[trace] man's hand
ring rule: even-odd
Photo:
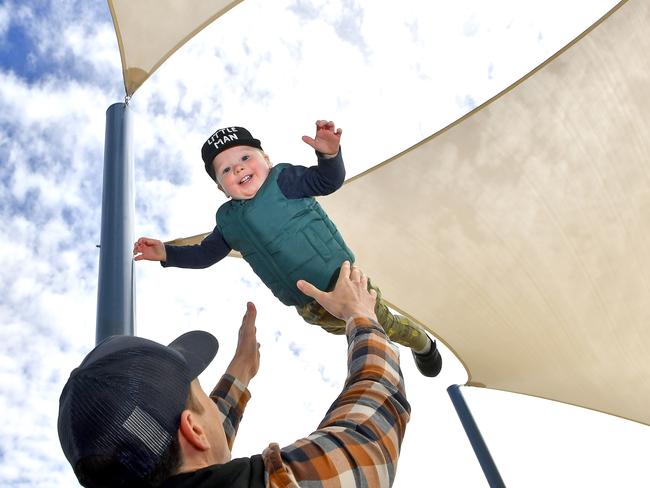
[[[242,324],[239,330],[239,335],[237,347],[233,358],[226,371],[247,386],[250,380],[257,374],[259,367],[260,355],[259,351],[260,345],[257,341],[256,336],[256,328],[255,324],[256,316],[256,308],[252,302],[247,302],[247,310],[243,318]]]
[[[335,156],[339,150],[340,140],[342,133],[342,129],[336,129],[333,121],[319,120],[316,123],[316,134],[315,139],[308,136],[303,136],[302,140],[316,150],[326,155]]]
[[[296,285],[302,293],[313,298],[329,312],[336,317],[345,321],[354,316],[363,316],[368,317],[376,321],[376,316],[374,311],[377,294],[375,290],[368,291],[368,279],[358,267],[350,265],[346,260],[341,267],[338,279],[334,289],[330,292],[323,292],[304,280],[299,280]]]
[[[134,258],[137,262],[139,260],[162,261],[166,261],[166,254],[165,245],[159,240],[145,237],[141,237],[135,242],[133,250]]]

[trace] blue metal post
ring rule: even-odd
[[[459,385],[450,385],[447,390],[461,422],[488,482],[491,488],[499,488],[506,487],[504,483],[478,427],[460,390]]]
[[[98,297],[96,325],[96,344],[111,335],[119,334],[134,335],[134,281],[132,253],[134,238],[134,219],[133,156],[131,148],[132,131],[130,111],[127,103],[117,103],[110,106],[106,113],[106,123],[103,182]]]

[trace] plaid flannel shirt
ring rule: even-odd
[[[357,317],[348,322],[348,375],[342,392],[332,405],[317,430],[307,437],[281,449],[273,442],[263,453],[267,486],[271,488],[300,486],[312,488],[357,487],[378,488],[392,486],[401,444],[410,415],[410,406],[405,395],[404,382],[400,367],[397,347],[388,340],[382,328],[370,319]],[[245,406],[250,397],[248,390],[232,376],[225,374],[211,395],[220,410],[228,443],[231,448]]]

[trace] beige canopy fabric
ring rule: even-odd
[[[162,63],[186,42],[210,23],[240,2],[242,0],[202,0],[198,2],[188,2],[184,0],[108,0],[111,13],[117,35],[121,58],[126,95],[130,97]]]
[[[543,397],[650,424],[650,4],[644,0],[622,2],[583,37],[492,100],[426,140],[348,182],[343,188],[321,202],[357,255],[359,264],[381,287],[385,298],[445,342],[464,364],[470,377],[467,384]]]
[[[467,369],[468,384],[543,397],[650,424],[650,115],[650,7],[645,0],[622,1],[599,23],[535,71],[471,113],[413,147],[348,182],[338,192],[320,200],[355,253],[361,266],[382,288],[385,298],[398,310],[414,319],[450,347]],[[132,93],[167,56],[205,24],[237,2],[206,2],[215,7],[186,35],[176,28],[177,16],[163,13],[157,21],[145,16],[141,26],[123,21],[124,7],[132,8],[134,2],[110,1],[125,66],[126,93]],[[166,44],[160,39],[152,41],[152,30],[177,32],[176,38],[160,51],[163,57],[129,54],[132,44]],[[181,2],[158,0],[148,15],[164,4],[181,9]],[[201,235],[181,243],[200,242]]]

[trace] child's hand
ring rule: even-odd
[[[341,129],[335,129],[335,125],[333,121],[319,120],[316,123],[316,134],[315,139],[308,136],[303,136],[302,140],[316,150],[324,154],[333,156],[337,154],[339,150],[340,140],[342,133]]]
[[[145,237],[141,237],[135,242],[133,252],[135,261],[141,260],[162,261],[166,261],[166,252],[164,244],[158,240]]]

